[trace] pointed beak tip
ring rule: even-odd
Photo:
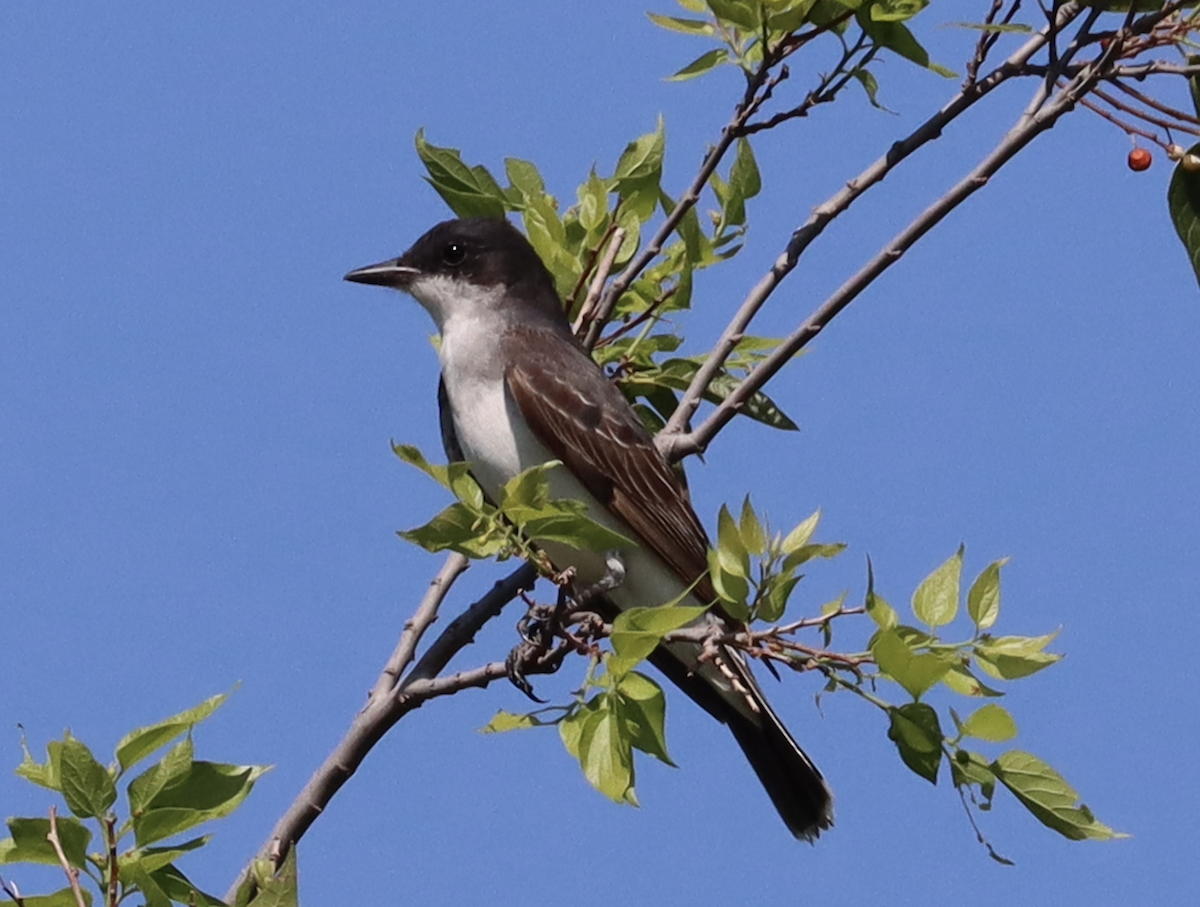
[[[414,268],[399,264],[397,260],[391,260],[359,268],[350,271],[343,276],[343,280],[360,284],[404,288],[418,272]]]

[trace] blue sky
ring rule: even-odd
[[[349,723],[439,561],[395,538],[445,505],[438,487],[391,456],[389,439],[438,450],[430,321],[409,299],[340,282],[345,270],[395,254],[446,214],[411,149],[415,130],[499,171],[506,155],[538,161],[552,190],[567,201],[594,162],[607,171],[627,141],[667,120],[667,187],[679,191],[727,116],[738,86],[729,76],[671,85],[661,79],[705,48],[650,26],[641,3],[288,3],[55,7],[10,1],[0,15],[0,470],[0,768],[20,761],[18,722],[38,751],[66,727],[106,755],[122,734],[241,683],[230,703],[196,734],[200,757],[277,766],[187,871],[210,891],[223,890]],[[1000,632],[1041,633],[1060,627],[1064,663],[1018,686],[1006,702],[1022,731],[1016,743],[1055,764],[1125,842],[1071,844],[1043,829],[1004,794],[983,829],[1017,867],[996,866],[975,842],[952,787],[932,788],[900,765],[878,714],[845,696],[812,703],[816,680],[794,676],[768,692],[836,790],[837,826],[814,848],[790,840],[727,735],[686,702],[671,699],[668,741],[681,770],[642,766],[639,810],[617,807],[592,792],[551,732],[484,737],[475,732],[498,708],[521,709],[525,700],[506,684],[431,704],[402,723],[377,749],[300,846],[303,903],[560,903],[730,903],[746,899],[827,901],[1111,904],[1196,898],[1196,631],[1200,293],[1166,216],[1164,160],[1142,175],[1126,170],[1127,138],[1082,111],[1041,139],[858,300],[769,390],[802,429],[788,435],[734,424],[690,473],[699,511],[711,528],[719,505],[749,492],[781,526],[824,508],[823,536],[851,549],[802,583],[798,605],[862,593],[869,554],[883,595],[902,606],[919,580],[965,541],[969,574],[1007,555]],[[956,84],[891,58],[879,73],[889,114],[870,109],[860,92],[757,143],[767,191],[751,205],[751,239],[735,264],[700,281],[685,331],[700,352],[807,213],[949,96]],[[830,230],[764,313],[761,333],[783,333],[992,145],[1032,90],[1020,85],[961,122]],[[0,770],[0,813],[45,813],[47,797]],[[960,70],[971,36],[955,29],[925,29],[935,59]],[[517,614],[501,618],[461,660],[464,667],[503,655]],[[454,603],[488,589],[498,570],[481,564],[464,577]],[[28,873],[25,890],[62,884],[50,875]],[[792,82],[805,86],[813,68],[796,64]],[[561,697],[567,677],[541,682]]]

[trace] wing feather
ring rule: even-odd
[[[536,328],[515,328],[510,341],[540,350],[541,358],[517,357],[505,372],[508,389],[534,435],[610,512],[625,523],[688,584],[702,577],[696,594],[706,602],[713,598],[706,574],[708,539],[680,480],[656,448],[653,439],[623,395],[584,351],[557,338],[539,338]]]

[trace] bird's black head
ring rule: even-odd
[[[565,316],[551,275],[526,238],[506,219],[478,217],[444,221],[429,230],[398,258],[351,271],[344,278],[349,281],[391,287],[409,292],[429,308],[429,287],[436,287],[439,294],[445,286],[457,286],[474,291],[503,289],[510,296],[519,296],[525,310],[565,323]]]

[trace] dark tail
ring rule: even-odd
[[[796,838],[811,841],[832,825],[832,796],[819,770],[792,737],[766,700],[742,659],[730,652],[729,666],[739,674],[759,710],[756,714],[729,702],[729,693],[714,686],[712,682],[693,672],[672,652],[661,646],[648,658],[663,674],[713,717],[728,726],[786,826]]]

